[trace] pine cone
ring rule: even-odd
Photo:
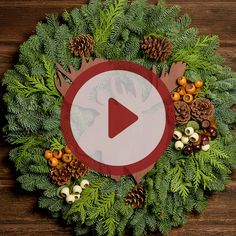
[[[68,167],[67,167],[70,172],[72,177],[82,177],[86,175],[88,171],[88,168],[76,158],[72,158],[74,159],[68,164]]]
[[[50,172],[50,176],[51,178],[53,183],[58,185],[60,186],[65,184],[69,182],[71,178],[70,172],[67,170],[66,166],[61,167],[63,168],[58,168],[56,167],[52,168]]]
[[[70,40],[69,45],[69,50],[76,56],[84,57],[89,56],[93,52],[95,44],[95,42],[92,36],[88,34],[82,34],[80,35],[79,35]]]
[[[142,184],[138,184],[130,191],[129,192],[125,199],[125,203],[131,205],[131,207],[136,209],[143,208],[145,202],[145,198],[144,187]]]
[[[189,121],[190,117],[190,108],[188,104],[183,101],[178,101],[174,102],[174,103],[176,119],[176,123],[180,125],[186,124]]]
[[[202,122],[204,120],[208,120],[210,116],[214,113],[214,107],[210,100],[205,98],[198,98],[194,100],[191,105],[191,115],[193,119]]]
[[[172,53],[173,48],[172,44],[169,40],[165,39],[158,38],[151,36],[150,35],[147,39],[145,36],[141,43],[141,49],[143,49],[145,53],[149,56],[149,58],[153,59],[157,61],[164,61],[168,59]]]

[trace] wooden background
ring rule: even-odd
[[[15,181],[16,175],[14,168],[8,160],[8,154],[10,146],[3,142],[3,135],[1,132],[0,145],[0,235],[24,235],[28,236],[35,235],[42,235],[46,236],[53,235],[72,235],[72,229],[66,226],[61,222],[56,221],[50,218],[47,213],[37,208],[36,200],[38,195],[22,191]],[[58,12],[78,6],[86,0],[76,0],[72,1],[66,0],[57,1],[29,0],[18,1],[14,0],[0,0],[0,78],[17,60],[17,53],[19,44],[26,40],[34,31],[36,23],[40,20],[44,18],[46,13]],[[182,11],[189,13],[193,20],[192,25],[199,28],[200,33],[209,34],[219,34],[221,41],[221,47],[219,51],[226,59],[226,64],[236,70],[236,0],[210,0],[206,1],[192,0],[169,0],[170,4],[178,4],[182,7]],[[210,198],[208,205],[204,213],[200,215],[189,216],[188,224],[171,232],[171,235],[180,235],[184,236],[205,235],[211,236],[215,235],[236,236],[236,170],[232,176],[232,181],[228,186],[224,192],[216,193]],[[2,99],[3,89],[1,88],[0,98],[1,100],[0,108],[1,112],[0,121],[2,127],[4,123],[4,108],[2,104]]]

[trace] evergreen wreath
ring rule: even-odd
[[[36,31],[20,48],[19,63],[5,74],[3,81],[7,88],[4,98],[8,108],[7,118],[8,124],[4,129],[8,141],[15,146],[10,153],[10,159],[14,162],[19,174],[18,180],[26,191],[40,191],[39,206],[48,209],[55,218],[61,217],[69,224],[74,224],[76,235],[88,234],[93,230],[99,235],[124,235],[125,230],[129,230],[135,235],[142,235],[147,232],[159,230],[165,234],[175,227],[185,223],[187,213],[193,211],[201,212],[205,207],[209,193],[213,191],[222,191],[229,180],[229,175],[236,162],[235,135],[232,130],[236,117],[231,108],[236,102],[236,74],[223,65],[223,58],[215,53],[219,45],[218,36],[199,36],[196,28],[190,27],[191,20],[187,14],[178,18],[179,6],[168,7],[163,0],[152,6],[144,0],[139,0],[129,3],[125,0],[91,0],[90,3],[70,12],[65,11],[62,19],[55,15],[48,16],[46,23],[38,23]],[[176,139],[185,132],[201,129],[198,124],[209,131],[210,137],[200,132],[206,150],[194,151],[192,146],[183,147],[184,141],[173,141],[160,159],[137,186],[132,176],[124,176],[117,183],[109,177],[87,169],[83,164],[75,160],[69,149],[65,145],[60,128],[60,112],[63,99],[54,84],[57,62],[68,72],[70,65],[79,70],[82,60],[81,56],[111,60],[126,60],[138,63],[150,69],[155,66],[160,73],[164,69],[168,72],[172,63],[181,61],[187,64],[185,75],[178,82],[180,86],[172,94],[179,122],[176,128]],[[190,95],[185,97],[181,87],[187,79],[190,84],[189,91]],[[213,112],[209,104],[213,104],[216,122],[205,116]],[[193,84],[197,87],[202,87],[200,92],[191,96]],[[186,108],[179,112],[184,102]],[[197,144],[196,150],[201,149],[201,144]],[[195,99],[190,107],[191,99]],[[189,118],[192,114],[194,121]],[[74,195],[69,194],[72,190]]]

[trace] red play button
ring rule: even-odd
[[[124,130],[138,120],[138,116],[136,115],[124,106],[114,99],[112,98],[110,98],[108,102],[108,118],[109,122],[108,123],[109,128],[108,130],[110,139],[111,138],[113,138]]]

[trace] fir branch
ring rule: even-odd
[[[124,0],[116,0],[114,4],[115,5],[111,4],[109,7],[105,9],[100,12],[100,24],[95,27],[94,40],[95,38],[96,46],[96,51],[98,55],[102,55],[103,53],[104,47],[103,49],[104,44],[108,41],[111,31],[112,31],[113,23],[117,17],[121,15],[123,11],[124,5],[126,1]]]
[[[89,214],[89,219],[95,219],[100,216],[103,217],[106,215],[111,208],[114,203],[115,199],[115,193],[113,192],[110,194],[108,194],[99,198],[98,202],[95,206],[90,209]]]
[[[86,219],[88,213],[87,210],[91,205],[95,203],[96,204],[98,203],[99,195],[99,189],[109,180],[106,178],[101,178],[103,179],[99,180],[95,183],[95,182],[91,184],[89,188],[86,189],[82,192],[80,200],[74,203],[70,209],[65,213],[65,218],[67,218],[71,215],[75,213],[80,214],[82,223],[84,223]]]

